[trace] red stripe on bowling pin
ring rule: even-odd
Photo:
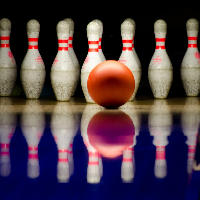
[[[89,152],[89,157],[98,157],[98,152]]]
[[[131,45],[133,40],[122,40],[122,43],[131,43]]]
[[[99,41],[88,41],[88,44],[99,44]]]
[[[188,40],[197,40],[198,37],[188,37]]]
[[[58,150],[59,153],[65,153],[69,151],[66,149],[61,149],[63,150]]]
[[[29,146],[28,149],[30,151],[37,151],[38,149],[38,147],[36,146]]]
[[[132,47],[124,47],[123,46],[122,51],[132,51]]]
[[[156,147],[156,159],[162,160],[165,159],[165,147],[163,146],[158,146],[160,147]]]
[[[60,158],[59,157],[58,162],[68,162],[68,158]]]
[[[28,38],[28,42],[38,42],[38,38]]]
[[[2,36],[1,35],[0,40],[10,40],[10,36]]]
[[[132,158],[123,158],[123,162],[132,162]]]
[[[58,40],[58,43],[68,43],[68,40]]]
[[[58,51],[68,51],[68,47],[58,47]]]
[[[156,49],[165,49],[165,46],[163,45],[156,45]]]
[[[10,146],[9,143],[2,143],[1,145],[1,149],[9,149]]]
[[[188,44],[188,47],[191,48],[197,48],[197,44]]]
[[[28,49],[38,49],[38,45],[30,45],[29,44]]]
[[[93,161],[95,162],[90,161],[89,160],[88,165],[98,165],[100,163],[97,161]]]
[[[3,156],[9,156],[11,154],[8,152],[1,152],[0,155]]]
[[[38,154],[33,154],[29,153],[28,155],[28,159],[38,159]]]
[[[156,38],[156,42],[165,42],[166,38]]]
[[[11,47],[10,46],[10,44],[1,44],[1,46],[0,47],[5,48]]]

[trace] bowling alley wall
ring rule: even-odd
[[[13,95],[25,97],[22,87],[20,77],[20,70],[22,62],[28,49],[28,42],[26,28],[27,22],[32,19],[36,19],[40,24],[40,31],[38,43],[38,48],[44,62],[46,71],[46,78],[41,98],[51,97],[55,99],[50,79],[50,70],[58,50],[58,43],[56,30],[56,26],[58,22],[66,18],[72,18],[75,24],[73,42],[73,46],[81,68],[87,55],[88,47],[88,43],[86,29],[88,23],[95,19],[101,20],[103,25],[102,50],[107,60],[118,60],[122,51],[121,26],[122,22],[127,18],[131,18],[136,22],[136,27],[134,43],[135,49],[140,60],[142,69],[142,75],[140,85],[136,96],[146,96],[153,97],[148,79],[148,68],[155,49],[154,22],[159,19],[163,19],[167,24],[166,49],[173,66],[173,82],[168,97],[173,97],[186,96],[181,82],[180,71],[181,63],[187,49],[188,43],[186,29],[186,23],[188,19],[193,18],[197,19],[200,23],[199,1],[186,2],[188,3],[178,2],[172,4],[165,1],[148,1],[147,5],[145,1],[125,1],[115,2],[111,4],[110,1],[57,1],[45,3],[41,1],[26,1],[25,3],[14,1],[7,2],[2,2],[1,7],[0,18],[8,18],[11,22],[10,47],[16,61],[18,73],[16,84]],[[75,95],[77,97],[84,97],[81,86],[80,79]],[[200,46],[200,41],[198,37],[197,45]]]

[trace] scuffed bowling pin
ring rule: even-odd
[[[67,101],[69,100],[76,85],[77,80],[76,79],[76,70],[73,62],[69,54],[68,48],[69,30],[69,24],[65,21],[60,21],[57,25],[57,29],[58,43],[59,47],[58,48],[58,52],[52,66],[51,71],[51,81],[54,92],[57,100],[62,101]]]
[[[173,79],[173,70],[172,65],[165,48],[165,42],[167,30],[167,25],[165,21],[163,20],[157,20],[154,25],[154,30],[156,41],[156,48],[153,56],[150,62],[148,72],[148,77],[151,89],[155,98],[167,98]]]
[[[99,52],[102,62],[105,61],[106,61],[106,60],[101,47],[102,38],[103,30],[103,24],[100,20],[97,19],[93,20],[93,21],[98,23],[101,28],[101,31],[99,37],[99,44],[98,48]]]
[[[75,86],[72,92],[72,96],[74,96],[75,91],[77,87],[80,77],[80,67],[79,62],[76,56],[73,48],[73,43],[71,42],[73,42],[74,26],[74,22],[71,18],[67,18],[63,20],[66,21],[69,25],[69,33],[68,48],[69,53],[72,60],[74,64],[76,77],[76,81]]]
[[[95,103],[88,93],[87,83],[88,77],[93,68],[97,65],[102,62],[101,58],[99,54],[98,48],[99,40],[99,36],[101,31],[101,27],[99,26],[97,22],[91,21],[87,26],[87,34],[89,47],[87,56],[82,67],[81,74],[81,84],[82,88],[85,98],[88,103]]]
[[[181,77],[183,85],[185,91],[187,96],[198,96],[200,91],[200,54],[197,45],[197,41],[199,26],[199,24],[197,20],[192,18],[187,21],[186,25],[188,40],[188,48],[183,59],[181,66]]]
[[[128,20],[133,24],[134,28],[133,34],[132,47],[132,51],[137,62],[139,66],[139,68],[141,68],[141,64],[138,56],[135,50],[134,44],[135,34],[136,25],[135,21],[131,18],[127,18],[126,20]]]
[[[13,55],[10,49],[10,44],[9,44],[11,28],[11,23],[9,19],[5,18],[4,18],[0,20],[0,38],[1,42],[0,53],[0,96],[11,96],[16,80],[17,74],[17,68],[15,60]]]
[[[43,62],[43,60],[39,52],[38,47],[38,40],[40,28],[40,25],[38,21],[33,19],[34,20],[30,20],[27,24],[27,28],[28,42],[29,44],[27,53],[22,63],[21,68],[20,75],[22,84],[26,97],[31,99],[35,99],[39,98],[40,95],[44,84],[46,74],[45,70],[45,66]]]
[[[148,122],[149,130],[151,135],[154,136],[153,143],[156,147],[156,158],[154,170],[155,176],[158,178],[165,178],[167,174],[166,154],[165,149],[166,145],[168,144],[168,140],[167,138],[171,133],[171,129],[173,122],[173,120],[171,112],[166,100],[154,100],[154,103],[151,109],[151,111],[149,115]]]
[[[58,148],[58,155],[57,174],[58,182],[68,182],[71,174],[73,173],[71,172],[70,174],[69,155],[70,151],[69,150],[72,146],[74,137],[76,128],[75,123],[76,123],[73,111],[72,111],[70,106],[66,103],[62,102],[58,102],[56,105],[51,117],[51,130]]]
[[[44,131],[45,125],[45,118],[42,107],[39,101],[37,100],[26,100],[26,105],[22,113],[21,118],[21,128],[28,145],[28,157],[27,172],[27,176],[30,178],[36,178],[38,177],[40,173],[38,155],[38,147],[39,143]]]
[[[127,19],[121,24],[121,32],[123,47],[122,52],[120,56],[119,61],[120,62],[127,66],[131,71],[134,77],[135,81],[135,89],[133,94],[130,99],[130,101],[134,99],[138,89],[141,77],[141,67],[139,66],[135,57],[132,50],[133,49],[132,46],[133,36],[135,31],[135,27],[131,20]]]

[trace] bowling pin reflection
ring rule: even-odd
[[[0,166],[1,172],[0,170],[1,176],[5,177],[9,175],[10,173],[11,166],[10,165],[10,154],[9,150],[10,146],[10,142],[14,132],[15,132],[16,125],[17,121],[16,114],[10,109],[8,105],[12,105],[12,101],[11,98],[7,97],[1,97],[0,100],[0,148],[1,146],[0,161],[1,161]]]
[[[74,137],[76,134],[78,125],[76,123],[78,122],[75,117],[75,115],[71,108],[69,104],[65,102],[57,102],[51,117],[51,130],[58,148],[58,157],[57,174],[58,182],[64,183],[68,182],[70,177],[73,173],[73,154],[72,150]]]
[[[200,111],[199,98],[197,97],[187,97],[186,100],[184,107],[181,114],[181,122],[182,130],[185,136],[187,136],[187,139],[186,143],[188,146],[188,151],[187,170],[188,174],[191,176],[194,163],[194,159],[196,146],[197,136],[199,127],[200,117]]]
[[[149,114],[148,122],[149,130],[151,135],[154,136],[153,143],[156,147],[156,158],[154,170],[155,176],[158,178],[165,178],[167,174],[167,167],[165,153],[165,148],[168,143],[167,137],[171,134],[171,131],[173,120],[170,108],[167,104],[167,100],[154,100],[154,103]]]
[[[94,114],[87,125],[87,129],[83,128],[88,131],[84,133],[82,131],[82,135],[88,150],[89,154],[88,172],[87,176],[88,182],[92,180],[94,184],[94,177],[96,182],[96,183],[100,182],[101,170],[101,164],[99,163],[98,154],[100,154],[104,157],[111,158],[115,158],[123,154],[123,151],[127,150],[133,143],[133,138],[135,133],[135,129],[133,123],[131,119],[128,115],[121,111],[117,110],[113,111],[107,110],[102,110]],[[133,175],[132,150],[132,148],[128,159],[126,154],[124,158],[124,163],[126,163],[126,166],[121,168],[126,170],[127,178],[128,176],[130,180]],[[126,162],[129,159],[132,163],[128,163],[128,167]]]
[[[122,181],[126,183],[131,182],[133,182],[135,171],[135,164],[134,151],[134,147],[136,144],[136,136],[140,135],[139,134],[141,123],[141,116],[139,112],[135,109],[135,107],[134,103],[130,102],[127,102],[127,103],[120,107],[119,109],[124,112],[130,117],[133,122],[135,129],[135,134],[133,138],[133,144],[125,150],[123,152],[123,158],[121,170],[121,175]]]
[[[193,168],[195,171],[200,171],[200,133],[199,131],[197,138],[197,144],[196,148],[195,159],[194,163]]]
[[[25,107],[22,112],[21,119],[21,128],[28,145],[28,158],[27,171],[27,175],[28,177],[33,179],[38,177],[39,175],[39,170],[38,149],[38,145],[43,134],[45,126],[45,116],[43,112],[42,107],[39,100],[26,100],[26,104]]]
[[[90,144],[87,132],[88,126],[91,119],[94,115],[104,109],[100,106],[95,104],[87,104],[82,115],[81,122],[81,134],[83,138],[84,144],[86,145],[88,152],[89,158],[88,162],[87,175],[87,182],[90,183],[99,183],[102,175],[103,175],[103,167],[101,157],[100,155],[94,147]]]

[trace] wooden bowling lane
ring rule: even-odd
[[[71,101],[66,102],[56,101],[55,98],[43,98],[36,100],[27,100],[26,98],[12,97],[0,97],[0,111],[5,110],[5,109],[10,112],[21,113],[23,109],[29,105],[36,105],[41,107],[44,113],[52,113],[54,109],[57,104],[65,104],[69,105],[74,112],[81,113],[84,111],[85,107],[87,104],[84,98],[80,98],[74,97],[69,100]],[[127,103],[122,106],[126,108],[130,106],[137,110],[139,112],[144,113],[148,113],[151,109],[153,105],[158,104],[162,104],[168,105],[172,113],[180,113],[184,107],[186,105],[190,105],[191,107],[195,106],[196,109],[200,109],[200,97],[181,97],[177,98],[161,99],[155,99],[152,97],[144,96],[140,96],[136,98],[134,99],[136,100]]]

